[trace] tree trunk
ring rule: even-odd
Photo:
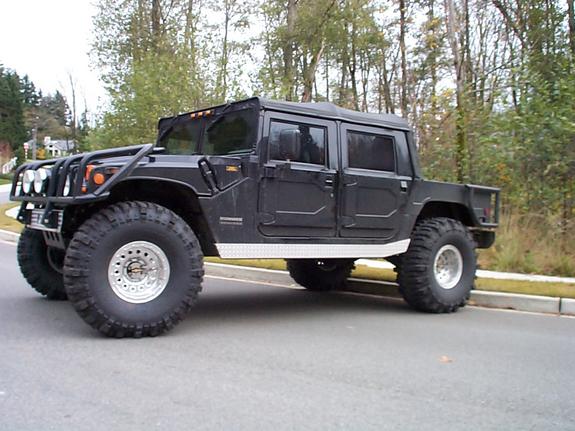
[[[523,48],[525,48],[525,43],[522,31],[521,30],[516,23],[516,21],[510,15],[506,8],[501,1],[497,0],[492,0],[493,5],[499,10],[505,21],[507,25],[515,34],[519,40]]]
[[[467,146],[465,96],[465,72],[462,60],[462,52],[464,47],[459,46],[457,35],[457,19],[453,0],[445,0],[447,27],[447,33],[452,52],[454,69],[456,76],[456,158],[457,180],[460,182],[466,182],[468,175],[467,156],[468,151]]]
[[[194,12],[194,0],[188,0],[188,3],[186,15],[186,22],[184,34],[184,37],[186,45],[190,50],[191,61],[195,63],[195,33],[196,29],[194,19],[195,21]]]
[[[232,5],[231,4],[232,0],[224,0],[224,10],[225,14],[224,25],[224,35],[222,45],[222,52],[220,66],[220,70],[218,75],[217,86],[216,94],[218,94],[221,101],[225,101],[227,96],[227,78],[228,54],[228,35],[231,10]]]
[[[575,9],[574,0],[567,0],[568,10],[569,34],[569,42],[572,55],[572,60],[575,60]]]
[[[406,47],[405,37],[406,33],[406,0],[399,0],[400,24],[400,38],[401,64],[401,70],[402,74],[401,79],[401,91],[400,100],[402,112],[403,116],[407,116],[408,112],[407,78],[407,70]]]
[[[284,98],[289,101],[293,100],[295,79],[294,51],[295,49],[294,43],[295,31],[295,26],[297,18],[297,0],[288,0],[286,39],[283,48],[284,72]]]
[[[317,52],[314,54],[310,63],[307,67],[304,74],[304,88],[302,97],[301,102],[310,102],[312,98],[312,91],[315,80],[315,76],[325,45],[323,39]]]
[[[356,111],[359,111],[359,106],[356,75],[357,65],[356,40],[356,35],[355,22],[352,23],[351,40],[351,60],[349,63],[350,81],[351,79],[353,102],[353,106]]]
[[[152,0],[152,12],[151,16],[152,20],[152,38],[154,47],[157,53],[159,51],[161,38],[161,5],[160,0]]]
[[[329,57],[329,51],[326,55],[325,62],[325,71],[326,91],[326,101],[330,102],[330,97],[329,78],[329,60],[328,55]]]
[[[430,68],[431,88],[430,92],[431,106],[431,114],[434,119],[437,112],[437,95],[436,97],[438,79],[437,74],[437,59],[438,55],[437,50],[438,49],[435,45],[430,52]],[[428,15],[428,19],[432,24],[432,31],[436,32],[435,19],[435,4],[434,0],[430,0],[429,5]]]
[[[395,113],[395,111],[392,99],[389,74],[387,68],[387,50],[382,45],[382,77],[383,91],[385,107],[385,113]]]
[[[76,92],[76,84],[70,72],[68,72],[68,76],[69,80],[72,99],[71,114],[71,131],[72,139],[76,144],[77,136],[77,115]],[[70,148],[67,148],[68,152],[70,151]]]
[[[339,92],[338,97],[338,104],[341,106],[347,106],[347,94],[348,80],[347,75],[349,68],[349,57],[347,47],[348,40],[347,29],[346,25],[346,39],[343,46],[345,47],[342,53],[341,65],[340,80]]]

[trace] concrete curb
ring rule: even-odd
[[[17,243],[20,235],[9,231],[4,230],[0,230],[0,240],[1,240],[9,242]]]
[[[561,298],[560,305],[560,314],[575,316],[575,299],[565,298]]]
[[[575,316],[575,299],[540,296],[475,290],[471,292],[470,305],[492,308],[543,313],[557,314]],[[287,271],[273,270],[216,263],[206,262],[205,267],[206,276],[210,276],[274,284],[292,288],[303,289],[294,282]],[[396,283],[350,278],[345,291],[391,298],[401,298]],[[0,230],[0,240],[17,243],[20,235],[8,231]]]
[[[564,283],[575,284],[575,277],[569,277],[553,276],[534,274],[527,274],[504,272],[485,270],[478,269],[476,273],[477,278],[507,280],[512,280],[532,282],[543,282]],[[355,265],[363,265],[371,268],[382,269],[393,269],[394,265],[389,262],[385,261],[369,259],[358,259]]]
[[[491,308],[553,314],[571,315],[575,316],[575,299],[560,298],[541,296],[475,290],[471,292],[470,305]],[[282,285],[293,288],[297,286],[286,271],[271,270],[214,263],[206,263],[206,275]],[[393,283],[351,278],[345,291],[391,298],[400,298],[397,285]]]
[[[477,291],[473,291],[470,300],[470,304],[490,308],[509,309],[532,312],[560,314],[560,306],[561,298],[531,295],[497,292]]]

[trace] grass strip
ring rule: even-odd
[[[496,279],[478,278],[476,281],[476,289],[488,291],[514,293],[533,295],[570,298],[575,298],[575,284],[547,282],[536,282],[516,280],[502,280]],[[221,259],[213,257],[208,257],[204,260],[208,262],[253,267],[276,270],[286,270],[285,260],[277,259],[252,259],[248,260],[240,259]],[[390,269],[379,269],[358,265],[352,273],[352,277],[362,279],[378,281],[396,282],[396,275],[394,271]]]
[[[5,214],[7,210],[19,206],[19,204],[11,202],[11,203],[0,204],[0,229],[10,231],[15,233],[19,233],[23,230],[23,225],[19,222]]]

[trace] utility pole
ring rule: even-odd
[[[32,150],[32,159],[35,160],[36,160],[37,156],[37,135],[38,121],[39,117],[36,117],[35,120],[35,125],[33,131]]]

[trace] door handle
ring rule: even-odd
[[[407,181],[402,181],[404,180],[400,181],[400,188],[401,192],[407,192],[408,188],[408,184]]]
[[[325,185],[331,187],[334,185],[334,181],[333,178],[328,178],[326,179],[325,180]]]

